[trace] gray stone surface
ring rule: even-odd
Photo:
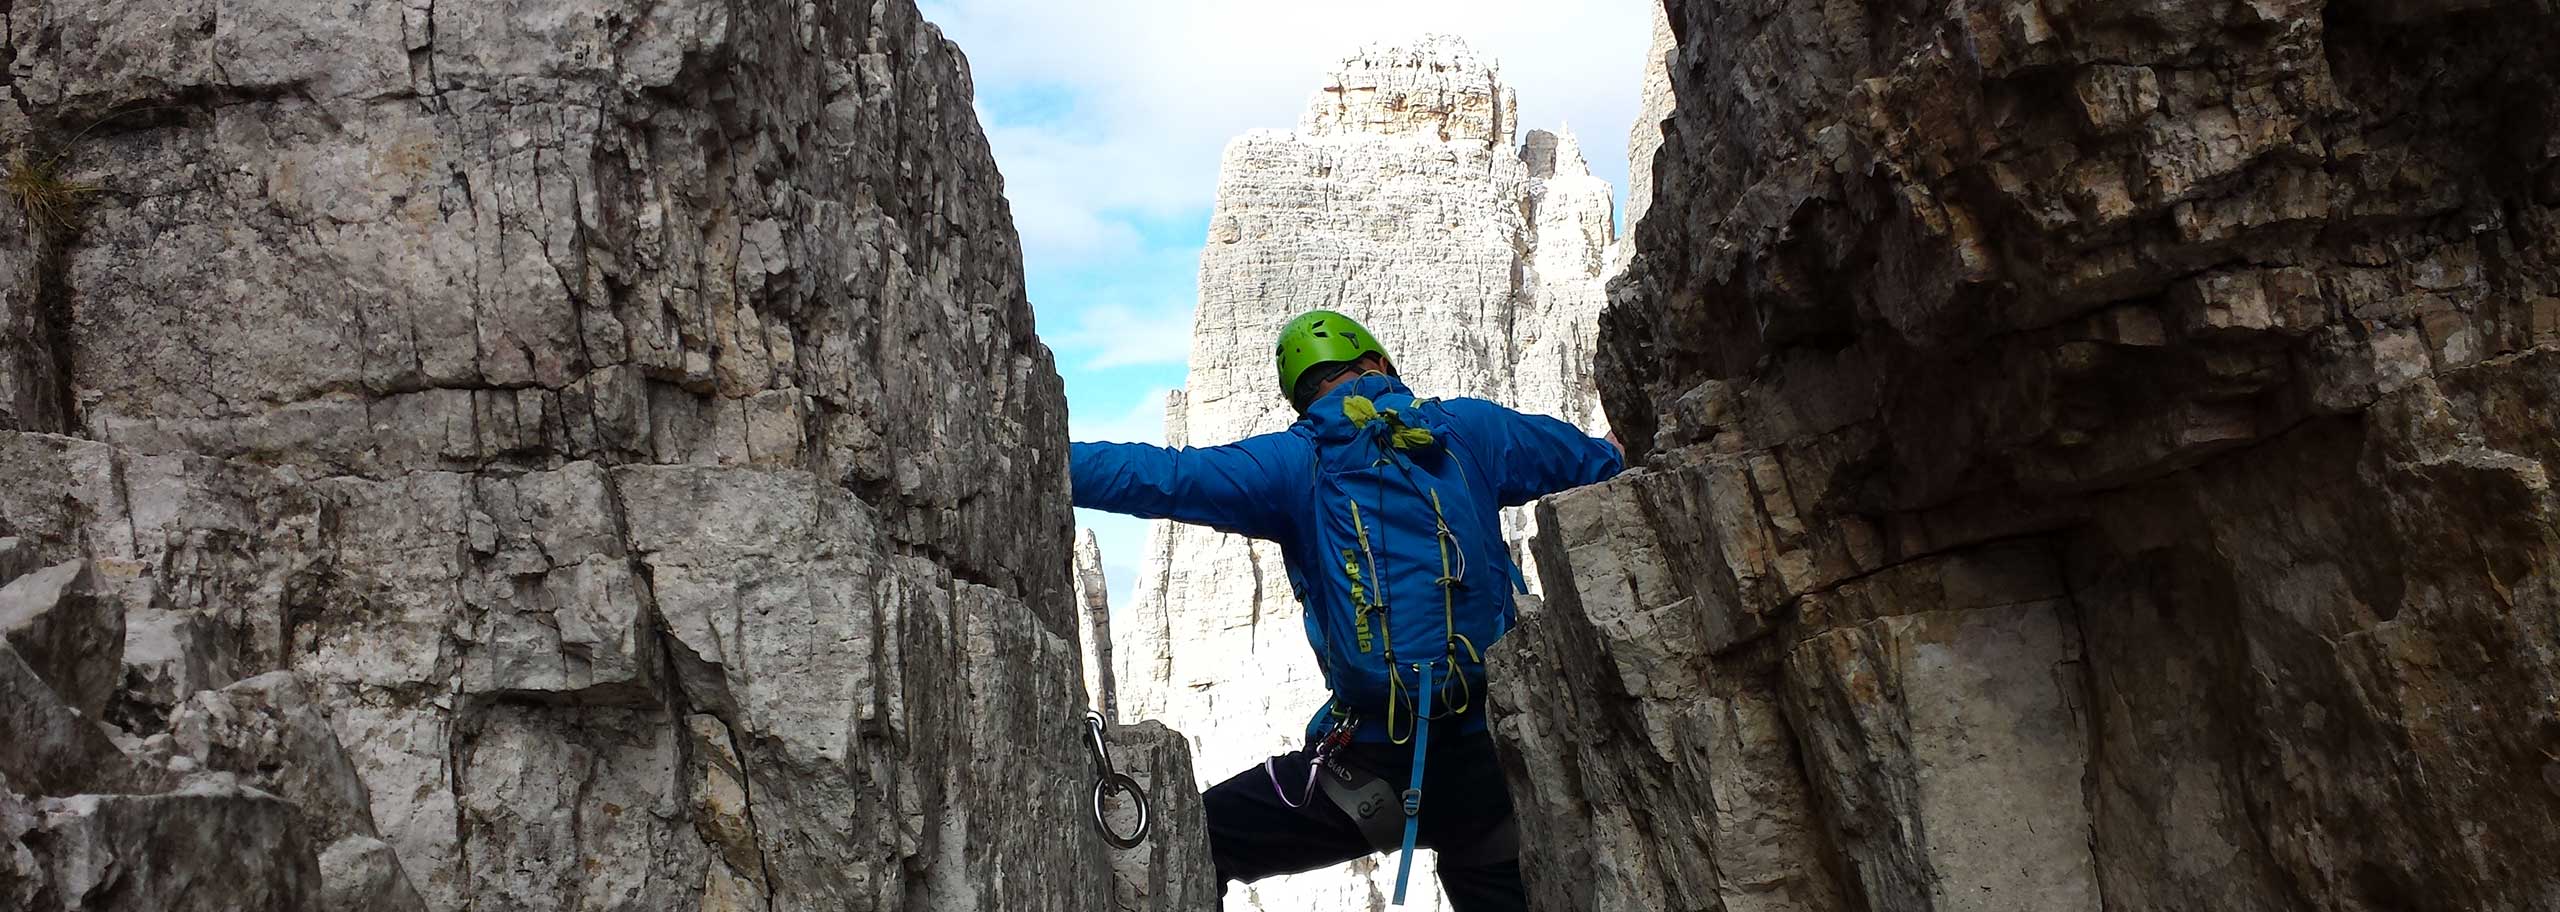
[[[1883,17],[1841,7],[1700,0],[1669,4],[1673,109],[1633,260],[1604,317],[1598,374],[1611,419],[1646,458],[1645,470],[1551,502],[1537,547],[1549,598],[1495,653],[1497,732],[1510,749],[1533,891],[1547,909],[2239,910],[2560,909],[2551,692],[2560,691],[2560,505],[2550,478],[2560,463],[2560,203],[2550,73],[2560,17],[2538,3],[2143,5],[1968,3]]]
[[[72,221],[0,212],[0,531],[41,564],[84,561],[98,605],[123,619],[122,656],[73,663],[116,684],[99,721],[30,696],[45,685],[0,682],[56,755],[129,747],[193,789],[257,788],[223,800],[161,793],[73,779],[53,755],[0,767],[31,798],[91,805],[118,822],[97,841],[169,839],[166,859],[115,862],[132,883],[181,884],[231,831],[293,876],[271,896],[202,895],[240,908],[523,909],[1100,909],[1110,904],[1112,863],[1067,784],[1084,768],[1060,385],[1023,295],[1019,248],[959,52],[906,1],[747,6],[715,2],[357,3],[321,8],[45,0],[11,8],[0,136],[97,189]],[[212,801],[198,820],[154,819]]]
[[[1768,660],[1717,655],[1732,628],[1730,582],[1697,573],[1694,553],[1715,535],[1685,501],[1695,479],[1640,474],[1626,481],[1580,489],[1543,500],[1536,556],[1550,573],[1544,600],[1522,600],[1522,624],[1495,649],[1489,695],[1520,822],[1534,908],[1548,909],[1726,909],[1773,912],[1838,909],[1842,892],[1826,868],[1829,839],[1784,709],[1778,669]],[[1629,521],[1645,516],[1682,517],[1683,523]]]
[[[123,676],[106,720],[134,731],[154,731],[166,727],[168,716],[188,697],[206,690],[218,689],[241,678],[239,648],[227,625],[202,613],[148,607],[127,615]]]
[[[1213,909],[1220,906],[1204,829],[1166,826],[1164,822],[1197,819],[1203,814],[1200,790],[1195,786],[1190,747],[1183,734],[1152,720],[1108,729],[1114,767],[1143,784],[1156,829],[1145,844],[1131,849],[1113,849],[1114,909],[1124,912],[1169,909]],[[1106,805],[1106,816],[1122,834],[1133,831],[1136,810],[1116,797]]]
[[[0,774],[33,796],[129,790],[145,779],[98,721],[64,702],[15,650],[0,644],[0,724]]]
[[[1105,576],[1098,540],[1091,530],[1079,530],[1074,563],[1081,665],[1088,704],[1109,719],[1118,719],[1116,669],[1113,651],[1108,582]]]
[[[2054,672],[2081,664],[2075,637],[2061,626],[2055,601],[2024,601],[1967,611],[1911,604],[1913,612],[1832,630],[1795,644],[1785,659],[1788,714],[1800,727],[1807,770],[1866,900],[1877,908],[1971,910],[2038,909],[2098,911],[2100,903],[2089,847],[2089,812],[2083,800],[2085,737],[2075,680]]]
[[[317,907],[330,910],[361,910],[365,912],[423,912],[426,906],[399,864],[396,852],[389,844],[369,836],[349,835],[328,846],[318,857],[320,884]]]
[[[1670,63],[1677,48],[1663,2],[1645,4],[1652,15],[1652,35],[1642,63],[1642,78],[1638,112],[1629,129],[1628,146],[1629,175],[1623,216],[1624,232],[1620,241],[1612,248],[1611,279],[1623,272],[1635,253],[1634,236],[1652,202],[1656,155],[1663,145],[1665,124],[1677,102],[1671,86]]]
[[[98,597],[87,567],[77,560],[23,574],[0,589],[0,634],[68,706],[93,719],[101,718],[120,676],[126,631],[122,608],[111,600]]]
[[[4,585],[27,573],[32,572],[42,567],[33,546],[14,536],[0,537],[0,585]]]
[[[321,877],[315,851],[293,806],[279,798],[250,790],[200,787],[161,795],[87,795],[29,801],[0,789],[0,856],[7,856],[0,894],[28,912],[230,912],[249,909],[293,912],[320,911]]]
[[[289,801],[305,818],[305,831],[317,846],[331,846],[349,836],[378,836],[368,790],[325,715],[291,671],[277,671],[251,678],[218,690],[199,692],[181,704],[169,720],[165,743],[154,738],[152,759],[187,780],[216,779],[257,789]]]

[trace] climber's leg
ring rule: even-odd
[[[1294,809],[1272,788],[1273,772],[1296,801],[1307,778],[1308,753],[1301,751],[1277,757],[1270,773],[1258,764],[1209,789],[1204,796],[1212,857],[1222,896],[1229,880],[1247,882],[1339,864],[1381,851],[1321,789]],[[1526,909],[1511,804],[1489,734],[1471,733],[1433,742],[1432,778],[1426,786],[1422,844],[1435,850],[1441,882],[1456,912],[1509,912]],[[1410,768],[1410,748],[1379,744],[1356,744],[1337,758],[1374,777]]]
[[[1434,848],[1441,886],[1449,898],[1453,912],[1515,912],[1526,909],[1526,899],[1518,857],[1519,844],[1517,824],[1491,735],[1475,733],[1433,745],[1432,779],[1425,787],[1424,844]]]
[[[1229,880],[1246,882],[1333,865],[1371,854],[1374,850],[1353,822],[1320,793],[1304,796],[1302,807],[1291,808],[1272,787],[1272,775],[1258,764],[1210,788],[1204,796],[1211,855],[1222,896]],[[1275,758],[1274,769],[1292,801],[1302,800],[1297,791],[1307,783],[1309,754],[1300,750]]]
[[[1442,887],[1450,901],[1453,912],[1525,912],[1528,906],[1519,861],[1514,859],[1476,867],[1452,867],[1446,859],[1440,863],[1439,876]]]

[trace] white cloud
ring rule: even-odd
[[[1006,105],[988,105],[990,135],[1034,269],[1104,254],[1096,239],[1119,243],[1103,226],[1135,216],[1163,216],[1206,209],[1214,195],[1219,157],[1227,140],[1253,127],[1290,128],[1335,61],[1368,43],[1407,41],[1429,32],[1455,33],[1500,61],[1507,81],[1518,91],[1525,126],[1575,125],[1597,174],[1624,188],[1626,130],[1635,115],[1649,24],[1644,0],[1558,4],[1548,0],[1323,0],[1284,4],[1191,0],[933,0],[923,8],[967,53],[981,100],[1034,92],[1044,103],[1009,120]]]
[[[1088,307],[1072,316],[1073,325],[1044,331],[1043,337],[1059,350],[1088,353],[1081,369],[1089,371],[1145,365],[1184,365],[1187,360],[1191,329],[1191,309],[1187,301],[1181,306],[1143,314],[1125,305],[1109,303]],[[1161,416],[1161,390],[1156,391],[1157,414]]]
[[[1132,442],[1162,444],[1164,439],[1164,409],[1168,389],[1158,387],[1142,392],[1133,406],[1121,412],[1093,416],[1090,410],[1070,410],[1070,438],[1079,441]]]

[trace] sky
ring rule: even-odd
[[[1626,134],[1636,114],[1649,27],[1647,0],[1065,0],[924,0],[923,13],[960,46],[971,67],[980,119],[986,128],[1024,246],[1027,286],[1042,337],[1054,350],[1066,388],[1073,439],[1161,442],[1164,393],[1183,383],[1200,253],[1216,191],[1220,155],[1228,139],[1254,128],[1290,129],[1337,61],[1366,44],[1407,42],[1427,33],[1455,34],[1500,62],[1503,78],[1517,93],[1523,129],[1570,127],[1596,174],[1624,193]],[[1098,535],[1114,607],[1127,607],[1143,545],[1145,521],[1080,510],[1076,521]]]

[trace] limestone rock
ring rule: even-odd
[[[2147,5],[1964,3],[1898,17],[1698,0],[1670,4],[1672,109],[1633,259],[1602,322],[1599,375],[1609,414],[1646,468],[1548,503],[1536,547],[1549,597],[1495,652],[1497,733],[1509,748],[1533,891],[1546,909],[2560,909],[2551,693],[2560,691],[2560,503],[2550,479],[2560,464],[2560,341],[2542,315],[2560,291],[2560,100],[2533,81],[2559,66],[2560,15],[2533,3]]]
[[[37,829],[41,821],[34,803],[14,791],[5,772],[0,772],[0,850],[0,887],[0,899],[13,909],[31,908],[48,888],[46,872],[34,854],[23,846],[24,837]]]
[[[1182,734],[1152,720],[1110,729],[1111,758],[1116,769],[1133,777],[1144,786],[1156,829],[1145,844],[1133,849],[1114,850],[1114,908],[1122,912],[1153,910],[1205,910],[1218,908],[1219,898],[1203,830],[1164,826],[1166,821],[1197,819],[1203,814],[1200,789],[1196,788],[1189,746]],[[1115,800],[1106,810],[1112,824],[1125,834],[1135,825],[1134,811]]]
[[[93,719],[101,718],[119,678],[126,631],[120,606],[93,593],[87,566],[74,560],[20,576],[0,589],[0,635],[70,707]]]
[[[39,912],[221,912],[250,909],[296,912],[319,909],[321,880],[313,847],[292,806],[276,797],[249,790],[197,789],[158,796],[88,795],[29,802],[0,791],[0,851],[13,857],[10,882],[0,882],[0,894],[22,903],[11,907]]]
[[[1799,724],[1807,770],[1863,894],[1878,908],[1987,908],[2099,910],[2100,898],[2088,843],[2089,811],[2082,799],[2086,750],[2078,690],[2052,672],[2081,664],[2079,649],[2050,601],[2009,601],[2004,592],[2001,606],[1968,611],[1929,603],[1895,605],[1914,612],[1835,629],[1799,642],[1785,658],[1788,716]],[[1901,826],[1905,821],[1926,821],[1925,829]]]
[[[349,835],[328,846],[318,857],[320,887],[317,908],[358,912],[423,912],[426,907],[399,864],[394,847],[378,839],[361,835]]]
[[[1497,62],[1476,53],[1460,37],[1429,34],[1406,46],[1372,45],[1343,60],[1303,114],[1297,133],[1305,137],[1393,138],[1508,146],[1515,132],[1517,103],[1513,90],[1500,82]]]
[[[200,692],[182,704],[169,720],[166,765],[189,778],[222,777],[290,801],[305,818],[305,830],[316,846],[332,846],[349,836],[377,836],[369,793],[327,719],[292,672],[278,671],[245,680],[217,691]]]
[[[13,649],[0,644],[0,724],[0,774],[33,797],[130,790],[145,779],[99,723],[63,701],[46,681]]]
[[[106,719],[136,732],[165,730],[169,716],[185,698],[203,691],[214,690],[241,679],[238,646],[223,623],[202,613],[148,607],[127,616],[123,676]]]
[[[1676,101],[1671,85],[1670,65],[1677,47],[1663,3],[1646,3],[1652,19],[1652,36],[1643,62],[1638,113],[1627,137],[1629,170],[1624,215],[1625,232],[1612,250],[1611,278],[1623,273],[1635,253],[1634,239],[1652,201],[1656,154],[1663,145],[1665,122],[1671,115]]]
[[[1573,135],[1532,129],[1521,144],[1521,155],[1528,168],[1529,248],[1523,262],[1529,287],[1508,327],[1509,369],[1512,375],[1505,402],[1516,408],[1555,415],[1597,434],[1606,431],[1590,372],[1597,338],[1597,315],[1605,305],[1605,284],[1616,239],[1611,186],[1592,175]]]
[[[39,569],[41,565],[33,545],[13,536],[0,538],[0,585],[5,585],[21,576]]]
[[[689,810],[697,833],[711,849],[717,863],[706,876],[705,899],[717,896],[724,903],[750,908],[767,905],[771,891],[762,851],[757,844],[748,789],[750,784],[725,721],[709,714],[694,714],[685,719],[689,739],[686,751]]]
[[[1099,543],[1091,530],[1080,530],[1075,555],[1075,582],[1078,605],[1078,631],[1086,695],[1089,705],[1109,719],[1118,719],[1116,674],[1111,631],[1108,583],[1105,577]]]
[[[0,658],[11,728],[40,735],[0,765],[15,788],[92,809],[97,845],[153,844],[93,872],[162,891],[226,861],[220,845],[263,851],[272,896],[205,891],[189,902],[400,909],[1098,909],[1109,903],[1111,861],[1064,782],[1083,767],[1061,388],[1023,295],[1019,248],[958,51],[905,0],[774,5],[580,0],[542,10],[485,0],[216,8],[188,0],[30,0],[11,9],[0,136],[96,190],[71,220],[0,210],[0,533],[43,564],[84,561],[98,600],[127,620],[123,657],[73,663],[117,684],[104,714],[125,742],[194,776],[196,790],[255,784],[225,798],[80,779],[109,736],[15,660]]]
[[[1233,140],[1226,150],[1205,250],[1186,387],[1167,400],[1167,443],[1208,446],[1287,427],[1296,417],[1276,388],[1269,348],[1283,322],[1308,309],[1337,309],[1358,318],[1382,339],[1403,377],[1423,396],[1483,396],[1528,412],[1554,414],[1598,431],[1598,406],[1589,371],[1613,232],[1609,187],[1592,176],[1569,134],[1517,130],[1513,93],[1494,62],[1453,38],[1434,36],[1406,46],[1368,46],[1344,60],[1314,96],[1296,131],[1256,130]],[[1206,529],[1159,522],[1151,529],[1126,627],[1115,647],[1121,716],[1163,720],[1192,735],[1196,767],[1206,786],[1295,746],[1325,695],[1276,548]],[[1264,881],[1238,892],[1243,909],[1365,908],[1388,890],[1393,870],[1365,860],[1352,868]],[[1414,909],[1438,907],[1437,890],[1424,890]],[[1508,527],[1525,539],[1527,516],[1507,518]],[[1434,883],[1425,861],[1416,881]]]
[[[1679,572],[1678,556],[1716,535],[1711,529],[1628,522],[1630,516],[1700,517],[1675,499],[1692,489],[1689,482],[1669,485],[1613,483],[1568,492],[1542,501],[1537,557],[1548,569],[1546,598],[1521,600],[1522,624],[1497,647],[1489,681],[1495,726],[1513,788],[1534,907],[1544,909],[1733,909],[1754,912],[1805,912],[1840,908],[1840,889],[1821,863],[1829,841],[1783,708],[1775,670],[1719,661],[1710,645],[1735,622],[1718,619],[1724,581],[1688,578]]]

